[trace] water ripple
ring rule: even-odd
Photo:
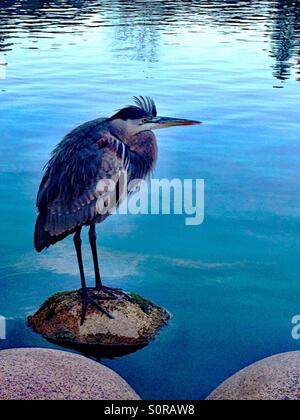
[[[86,36],[91,40],[97,28],[115,28],[115,43],[134,43],[133,56],[139,60],[152,62],[156,60],[155,50],[158,46],[160,33],[175,35],[179,29],[186,28],[191,34],[201,32],[205,28],[215,28],[221,33],[227,35],[236,35],[238,40],[249,43],[249,36],[244,37],[240,35],[252,31],[256,27],[263,35],[270,44],[270,49],[266,52],[274,61],[272,68],[274,77],[281,81],[287,80],[295,69],[297,79],[299,78],[300,18],[300,2],[288,0],[253,0],[234,1],[229,0],[197,1],[136,1],[116,0],[112,1],[96,0],[87,1],[77,0],[48,1],[40,0],[27,0],[23,1],[4,0],[0,2],[0,52],[8,52],[17,47],[17,40],[22,39],[22,48],[33,48],[26,39],[40,41],[52,35],[57,39],[56,48],[63,48],[64,42],[59,38],[66,34]],[[40,49],[38,44],[34,49]]]

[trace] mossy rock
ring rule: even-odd
[[[111,346],[143,346],[149,343],[157,334],[170,318],[170,314],[164,309],[137,294],[128,294],[120,290],[114,290],[115,300],[102,300],[106,297],[105,292],[92,291],[99,304],[113,315],[112,320],[89,304],[85,322],[81,325],[82,302],[80,292],[74,291],[55,294],[44,303],[35,315],[29,317],[28,322],[32,329],[50,340],[63,344]]]

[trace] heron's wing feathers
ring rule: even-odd
[[[44,221],[43,230],[53,236],[57,236],[93,221],[96,217],[100,215],[108,204],[116,200],[116,194],[114,186],[119,182],[120,174],[127,170],[130,159],[130,151],[124,143],[111,135],[105,134],[98,141],[78,149],[74,148],[70,151],[68,146],[62,148],[50,161],[40,188],[37,204],[39,211],[44,213]]]

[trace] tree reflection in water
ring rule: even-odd
[[[0,51],[5,52],[13,49],[18,37],[30,36],[38,38],[44,34],[54,34],[65,30],[77,33],[91,24],[95,26],[105,25],[114,27],[114,42],[120,46],[120,51],[127,49],[130,57],[141,62],[155,62],[158,58],[160,33],[167,30],[170,25],[174,31],[179,26],[193,24],[218,27],[220,31],[234,33],[251,29],[255,25],[263,22],[266,27],[266,35],[271,40],[270,55],[274,58],[273,73],[275,78],[283,82],[291,77],[294,67],[296,71],[296,76],[299,80],[300,12],[300,2],[292,0],[209,0],[197,1],[193,0],[161,1],[133,0],[115,0],[111,1],[101,0],[48,0],[0,0]]]

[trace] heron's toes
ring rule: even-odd
[[[117,289],[111,288],[104,286],[102,286],[101,289],[94,289],[94,293],[95,292],[93,296],[97,299],[101,301],[102,300],[116,300],[120,298],[120,293],[124,294],[124,291],[121,289]],[[100,297],[99,295],[100,293]]]
[[[97,310],[105,315],[110,319],[114,319],[113,315],[106,309],[96,302],[97,297],[90,293],[88,290],[86,291],[81,290],[80,292],[82,296],[82,310],[81,321],[81,325],[83,325],[85,321],[88,307],[88,305],[90,305],[94,306]]]

